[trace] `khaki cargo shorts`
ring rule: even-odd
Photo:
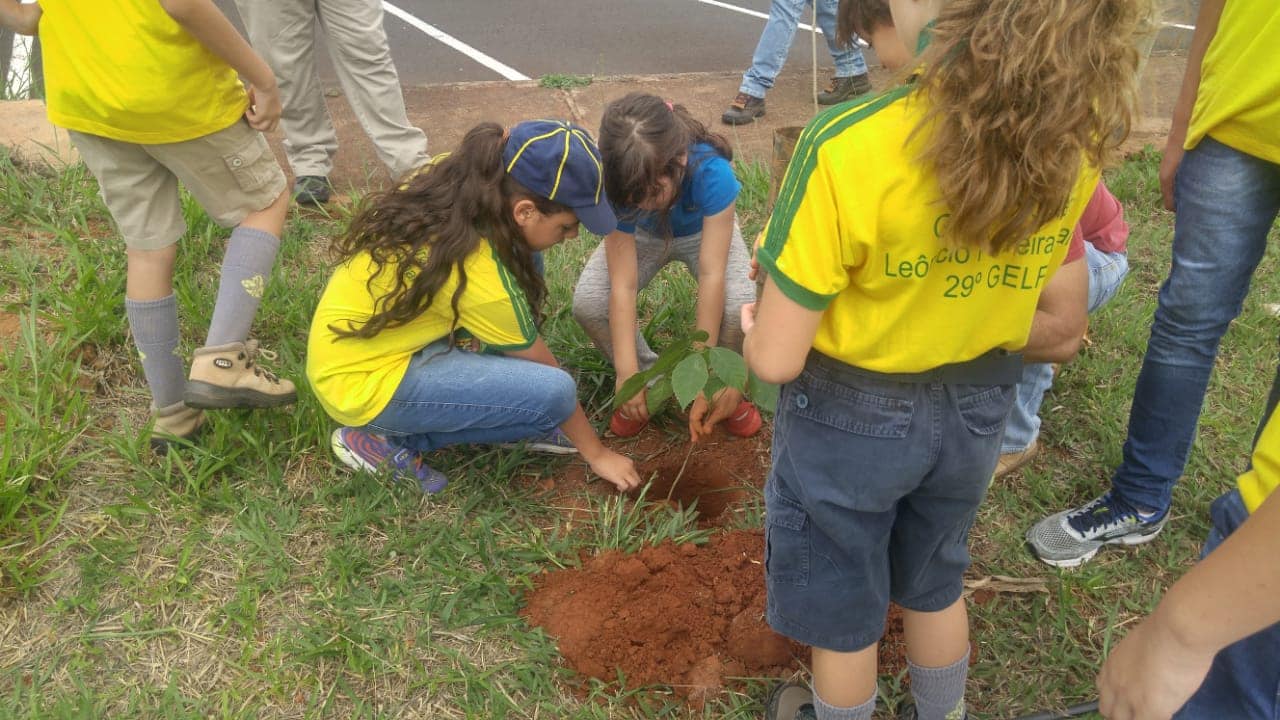
[[[186,231],[178,188],[180,181],[216,223],[224,227],[236,226],[249,214],[268,207],[285,189],[286,179],[264,136],[241,119],[226,129],[183,142],[159,144],[136,144],[70,130],[71,141],[100,185],[100,193],[129,249],[160,250],[178,241]]]

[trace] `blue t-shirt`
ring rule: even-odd
[[[676,200],[668,213],[672,237],[681,237],[701,232],[703,219],[721,212],[734,203],[742,187],[733,172],[730,162],[717,153],[708,143],[694,143],[688,150],[687,172]],[[617,230],[633,234],[638,226],[653,235],[659,232],[659,213],[639,211],[633,208],[615,207],[619,219]]]

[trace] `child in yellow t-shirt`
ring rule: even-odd
[[[601,236],[612,231],[617,222],[605,196],[598,149],[587,131],[567,123],[543,120],[520,123],[507,134],[495,123],[480,124],[468,132],[458,149],[396,189],[374,197],[334,246],[341,260],[322,295],[311,326],[306,374],[323,408],[341,424],[330,440],[336,456],[348,466],[367,471],[388,470],[397,477],[415,482],[426,492],[440,492],[448,480],[422,460],[422,454],[450,445],[530,441],[530,449],[556,453],[580,452],[595,472],[623,491],[636,487],[641,481],[631,460],[603,446],[578,402],[573,378],[560,367],[538,332],[546,290],[541,274],[539,253],[577,235],[579,222]]]
[[[1107,10],[1069,0],[994,0],[984,3],[930,0],[847,0],[846,14],[865,20],[851,29],[870,42],[883,62],[918,66],[918,74],[880,96],[836,106],[811,122],[800,137],[756,258],[767,279],[757,308],[744,309],[745,353],[749,366],[765,381],[785,383],[777,406],[771,471],[765,487],[767,619],[776,631],[813,646],[813,691],[794,684],[779,686],[770,700],[769,717],[791,720],[811,705],[818,720],[869,720],[875,708],[876,649],[890,600],[902,605],[914,707],[906,717],[962,719],[970,644],[961,581],[969,562],[967,536],[999,455],[1000,437],[1025,360],[1066,361],[1078,348],[1086,318],[1087,270],[1081,261],[1064,266],[1073,230],[1132,111],[1128,88],[1138,59],[1132,44],[1142,11],[1137,0],[1106,0]]]
[[[295,386],[255,364],[259,345],[247,337],[276,257],[288,203],[284,177],[261,132],[275,128],[281,109],[275,77],[210,0],[103,0],[89,4],[67,0],[41,0],[38,6],[19,6],[15,0],[0,0],[0,21],[21,31],[38,31],[42,41],[49,120],[69,131],[72,143],[100,185],[101,194],[125,242],[127,259],[126,312],[152,398],[154,421],[151,445],[158,451],[195,435],[205,421],[201,408],[268,407],[294,402]],[[186,231],[178,189],[181,182],[217,223],[233,229],[223,260],[219,289],[205,346],[196,350],[189,378],[178,350],[178,313],[172,283],[178,241]],[[249,82],[247,93],[236,72]]]

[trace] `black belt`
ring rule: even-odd
[[[1023,369],[1022,353],[996,349],[968,361],[943,365],[924,371],[912,373],[882,373],[853,366],[813,350],[809,352],[805,367],[821,369],[838,381],[841,377],[878,379],[904,383],[929,384],[1012,385],[1020,381]]]

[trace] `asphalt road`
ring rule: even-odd
[[[423,23],[530,79],[553,74],[592,75],[649,74],[746,70],[765,20],[742,11],[767,15],[770,0],[392,0],[390,4],[419,20],[417,26],[389,10],[385,19],[389,40],[402,83],[409,85],[509,79],[513,76],[487,66],[474,55],[454,48],[424,32]],[[809,31],[797,32],[787,69],[808,68],[812,62]],[[819,66],[829,69],[832,64],[823,36],[817,35]],[[233,0],[217,0],[220,7],[238,24],[239,20]],[[320,71],[327,82],[334,79],[327,62]]]

